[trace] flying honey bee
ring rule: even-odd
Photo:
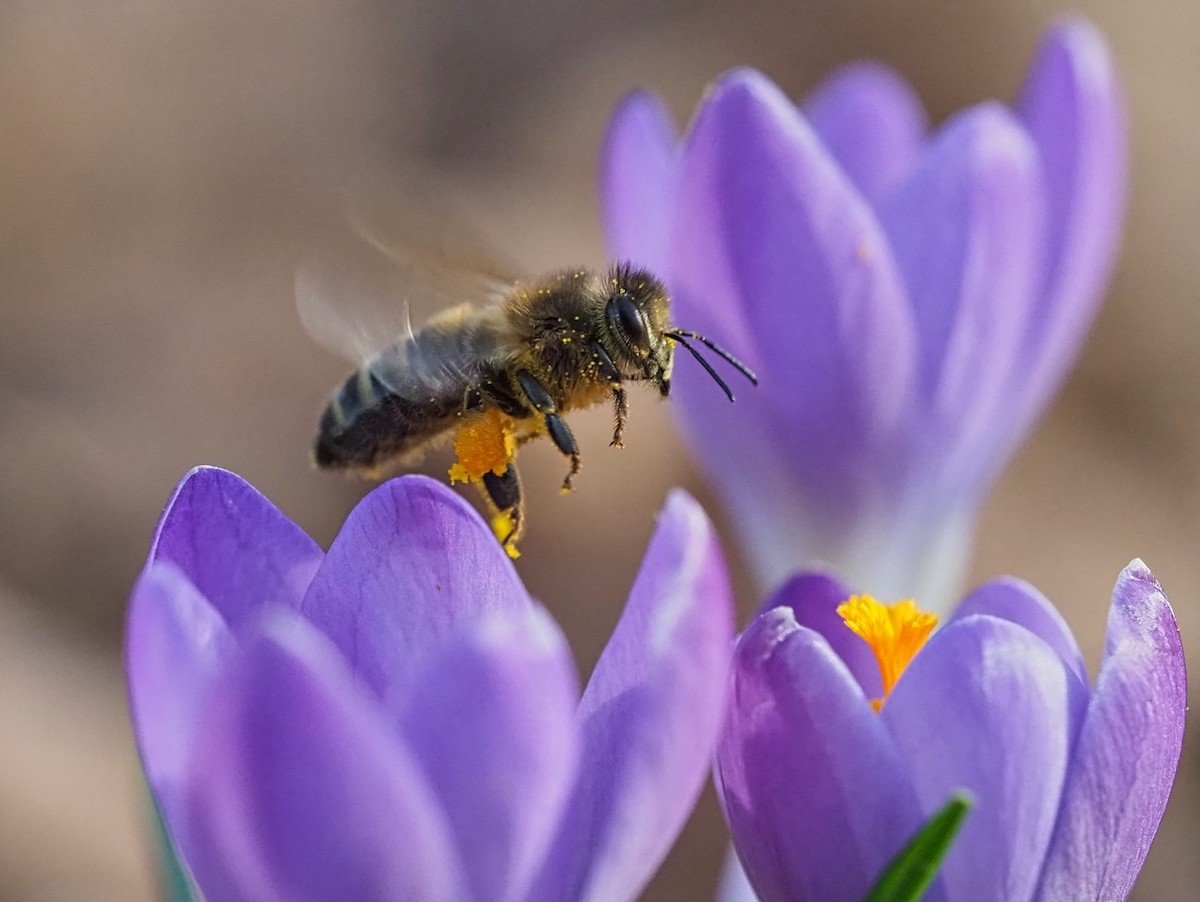
[[[336,391],[321,416],[312,454],[318,467],[378,478],[412,463],[434,444],[452,436],[458,459],[450,477],[475,483],[490,511],[496,536],[513,557],[524,525],[521,484],[514,458],[517,446],[545,434],[569,462],[562,489],[567,492],[580,468],[580,449],[563,415],[607,401],[612,404],[614,423],[611,445],[620,448],[628,410],[627,386],[635,382],[651,383],[664,399],[669,395],[677,345],[685,349],[733,402],[734,393],[696,346],[706,347],[754,384],[758,379],[748,367],[706,337],[672,325],[669,299],[663,283],[649,272],[621,263],[602,273],[580,268],[529,281],[487,282],[488,304],[465,303],[440,312],[414,332],[410,326],[375,352]],[[330,327],[312,287],[300,279],[297,286],[302,319],[315,337],[329,339]]]

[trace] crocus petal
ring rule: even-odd
[[[895,744],[863,696],[859,685],[822,636],[797,624],[790,608],[779,608],[758,616],[738,642],[734,657],[731,704],[717,753],[717,784],[738,853],[758,897],[767,900],[862,899],[886,865],[922,823],[918,801]]]
[[[815,572],[808,572],[795,575],[769,598],[762,608],[763,612],[782,606],[790,608],[798,624],[819,633],[848,668],[868,698],[878,698],[882,693],[882,684],[878,665],[868,645],[848,628],[836,611],[837,606],[854,594],[838,579],[830,574]]]
[[[1040,413],[1072,363],[1094,316],[1114,264],[1124,211],[1128,165],[1125,112],[1118,76],[1104,38],[1093,25],[1074,18],[1051,30],[1043,41],[1021,93],[1018,108],[1040,153],[1048,211],[1046,283],[1023,340],[1022,361],[1012,375],[1012,387],[1024,401],[1027,422]]]
[[[921,450],[931,451],[937,473],[943,478],[950,472],[957,492],[964,492],[963,468],[979,469],[980,441],[990,439],[1014,357],[1026,323],[1040,269],[1043,217],[1041,177],[1035,148],[1017,119],[999,104],[985,104],[955,116],[936,136],[913,176],[888,202],[882,217],[907,286],[920,338],[918,409],[913,414]],[[988,451],[996,442],[985,441]]]
[[[396,739],[374,704],[363,695],[328,642],[300,618],[280,612],[266,621],[240,652],[201,719],[188,799],[188,833],[182,850],[207,898],[225,900],[448,899],[462,896],[444,819],[417,766]]]
[[[601,155],[600,194],[603,221],[611,257],[647,267],[661,276],[666,276],[668,232],[678,174],[678,150],[676,134],[667,110],[656,96],[646,92],[636,92],[626,97],[615,109],[609,123]]]
[[[446,812],[460,852],[466,877],[477,900],[523,899],[535,865],[541,864],[574,780],[579,736],[573,717],[579,697],[578,681],[567,645],[556,624],[538,607],[527,612],[488,616],[479,626],[450,641],[419,674],[411,703],[400,717],[400,731],[423,767]]]
[[[844,457],[860,442],[894,421],[905,398],[912,334],[904,293],[874,215],[800,115],[779,89],[755,72],[738,71],[722,78],[704,102],[686,146],[678,223],[687,225],[673,252],[672,275],[682,311],[723,306],[736,318],[738,306],[756,326],[749,356],[775,374],[763,392],[779,392],[778,408],[787,411],[787,424],[805,439],[793,445],[805,461],[823,470],[845,468]],[[737,349],[738,332],[730,329],[730,337]]]
[[[685,144],[670,277],[680,321],[708,333],[759,368],[762,386],[742,394],[751,402],[732,419],[726,401],[704,381],[704,374],[679,366],[677,378],[689,418],[700,431],[741,441],[747,435],[745,423],[757,420],[757,429],[772,430],[790,451],[789,464],[809,475],[819,489],[837,498],[878,477],[879,455],[908,398],[914,337],[903,288],[875,215],[792,104],[763,76],[743,69],[721,78],[704,101]],[[733,447],[724,467],[756,466]]]
[[[1083,698],[1085,705],[1089,680],[1082,654],[1068,625],[1060,613],[1040,591],[1026,581],[1004,576],[981,585],[965,596],[953,613],[951,621],[977,615],[987,615],[1010,621],[1024,627],[1045,642],[1057,653],[1084,691]]]
[[[317,545],[258,491],[234,473],[212,467],[198,467],[184,476],[165,508],[151,544],[149,562],[166,560],[177,566],[234,630],[268,603],[296,608],[321,560],[321,552]]]
[[[409,691],[412,672],[423,656],[463,626],[473,624],[487,611],[524,610],[530,601],[508,557],[478,514],[451,489],[427,477],[407,476],[390,481],[370,492],[350,514],[319,569],[300,607],[304,615],[334,641],[356,674],[382,698]]]
[[[200,707],[212,682],[235,649],[234,640],[221,616],[174,565],[165,560],[150,563],[137,582],[130,603],[126,633],[126,664],[133,726],[146,776],[169,825],[178,825],[178,806],[186,779],[186,767]]]
[[[715,902],[758,902],[758,897],[750,884],[743,867],[734,849],[730,849],[727,854],[714,897]]]
[[[948,897],[982,901],[1030,899],[1053,828],[1069,750],[1068,675],[1057,654],[1040,639],[1018,625],[985,615],[957,620],[936,634],[915,658],[882,708],[882,717],[907,765],[926,815],[934,812],[952,792],[966,788],[975,798],[974,806],[940,871]]]
[[[1042,878],[1040,897],[1049,900],[1063,898],[1122,899],[1128,894],[1141,867],[1164,811],[1179,760],[1186,712],[1186,676],[1182,646],[1174,615],[1154,576],[1141,561],[1134,561],[1121,575],[1115,587],[1109,618],[1105,657],[1077,745],[1073,753],[1058,820]]]
[[[803,109],[813,128],[846,174],[868,200],[877,205],[909,174],[917,158],[926,128],[926,117],[918,97],[909,84],[891,69],[878,63],[863,61],[845,66],[826,79],[806,100]]]
[[[540,900],[601,900],[635,898],[658,867],[695,804],[707,772],[723,714],[733,613],[726,568],[709,521],[694,500],[678,490],[669,497],[621,618],[589,682],[578,711],[583,740],[579,778],[556,841],[533,898]]]

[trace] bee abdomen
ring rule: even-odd
[[[323,412],[314,446],[315,461],[319,467],[336,468],[363,465],[367,447],[364,418],[371,410],[382,405],[386,390],[366,366],[349,377],[340,385]]]
[[[456,413],[455,405],[442,397],[405,398],[390,390],[369,367],[364,367],[346,380],[339,388],[322,414],[313,451],[315,463],[321,468],[373,470],[391,457],[404,454],[439,431],[445,418]]]

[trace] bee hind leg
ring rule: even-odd
[[[497,538],[511,557],[517,557],[516,543],[523,532],[523,503],[520,477],[514,461],[510,461],[504,472],[498,475],[491,471],[485,473],[480,482],[483,494],[490,511],[493,530]]]

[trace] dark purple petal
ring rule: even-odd
[[[200,709],[208,689],[236,647],[223,618],[173,564],[163,560],[149,564],[135,585],[130,602],[126,631],[125,655],[133,728],[146,775],[172,831],[179,827],[179,806],[187,775],[187,765]]]
[[[882,717],[906,763],[926,814],[934,812],[953,792],[966,788],[974,797],[975,805],[943,864],[941,875],[948,896],[981,902],[1031,898],[1054,824],[1069,751],[1068,674],[1054,650],[1023,627],[994,617],[978,616],[955,621],[936,634],[911,663],[882,709]]]
[[[804,476],[806,486],[826,502],[858,495],[864,481],[878,480],[884,449],[908,400],[915,342],[904,292],[886,241],[873,213],[794,106],[763,76],[747,70],[725,75],[707,95],[686,142],[672,249],[671,283],[680,322],[710,335],[758,368],[762,386],[740,392],[738,406],[731,406],[698,369],[681,360],[675,375],[690,424],[701,434],[721,442],[725,458],[710,457],[710,468],[757,468],[762,440],[788,450],[787,465]]]
[[[328,642],[300,618],[279,611],[247,642],[213,695],[199,726],[188,801],[188,830],[180,846],[206,898],[217,900],[359,900],[444,899],[461,897],[458,869],[442,813],[419,768],[393,734],[375,704],[365,697]]]
[[[953,613],[949,622],[976,615],[987,615],[1010,621],[1024,627],[1047,643],[1060,657],[1084,691],[1083,701],[1086,705],[1089,679],[1082,654],[1068,625],[1059,612],[1039,590],[1025,581],[1011,577],[1002,577],[983,584],[965,596]]]
[[[600,194],[603,221],[611,257],[647,267],[661,276],[667,276],[667,247],[677,179],[679,153],[675,131],[668,112],[657,97],[647,92],[636,92],[624,98],[614,111],[607,130],[601,155]]]
[[[797,625],[790,608],[778,608],[759,616],[739,639],[734,658],[731,703],[717,753],[717,783],[736,848],[753,887],[763,900],[862,899],[889,861],[920,826],[921,813],[902,758],[881,721],[865,701],[859,685],[822,636]]]
[[[1109,615],[1105,656],[1077,745],[1072,756],[1058,820],[1042,877],[1040,898],[1122,899],[1129,893],[1157,829],[1169,796],[1179,759],[1186,712],[1186,677],[1183,650],[1174,615],[1156,579],[1140,560],[1132,562],[1118,578]]]
[[[525,613],[511,612],[494,615],[445,645],[419,674],[410,704],[400,717],[400,728],[446,812],[474,898],[499,901],[524,898],[534,868],[542,863],[575,777],[579,738],[574,716],[579,697],[578,681],[568,647],[556,624],[536,606]]]
[[[317,545],[258,491],[234,473],[211,467],[198,467],[184,476],[165,508],[150,547],[149,562],[166,560],[178,567],[235,631],[266,604],[297,606],[323,556]]]
[[[891,69],[878,63],[863,61],[844,66],[824,81],[806,100],[803,109],[813,128],[829,151],[866,199],[877,205],[909,174],[917,158],[926,128],[926,117],[918,97],[909,84]]]
[[[301,605],[302,613],[336,643],[353,670],[382,698],[401,698],[409,691],[412,673],[423,657],[456,631],[473,624],[489,611],[525,611],[530,601],[511,563],[490,530],[477,513],[451,489],[427,477],[407,476],[389,482],[373,490],[350,514],[317,573]]]
[[[1018,108],[1039,151],[1044,177],[1044,191],[1048,206],[1047,263],[1044,287],[1023,340],[1021,365],[1014,371],[1011,384],[1026,408],[1025,421],[1038,415],[1072,364],[1095,314],[1115,261],[1125,203],[1128,162],[1124,105],[1118,77],[1104,37],[1089,23],[1073,18],[1052,29],[1043,40],[1021,93]]]
[[[934,138],[912,178],[892,196],[881,215],[907,287],[919,334],[918,401],[919,440],[933,453],[939,473],[979,469],[982,443],[988,452],[995,443],[996,409],[1011,400],[1004,395],[1040,277],[1043,219],[1042,186],[1036,150],[1018,120],[999,104],[985,104],[957,115]]]
[[[578,710],[583,746],[579,778],[551,855],[531,898],[540,900],[629,899],[636,897],[659,865],[694,806],[707,773],[724,708],[729,651],[732,638],[733,607],[725,565],[709,521],[694,500],[678,490],[669,497],[618,626],[598,662]]]
[[[798,624],[819,633],[848,668],[862,688],[867,699],[878,698],[882,693],[882,684],[878,664],[869,646],[846,626],[844,621],[836,612],[836,608],[853,594],[842,582],[831,574],[809,572],[798,574],[790,579],[768,599],[761,610],[765,612],[781,606],[790,607]]]

